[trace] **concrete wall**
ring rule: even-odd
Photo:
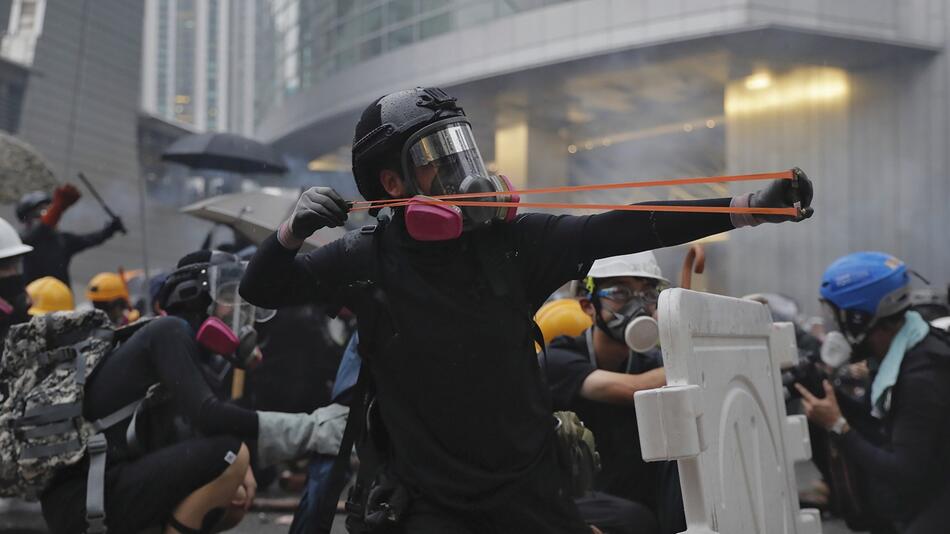
[[[127,236],[118,235],[105,245],[76,256],[71,269],[75,289],[81,289],[95,273],[123,266],[128,269],[143,266],[143,226],[140,220],[138,188],[139,172],[136,144],[136,130],[139,96],[143,3],[120,0],[48,0],[43,30],[38,42],[21,120],[20,136],[33,145],[48,159],[58,179],[76,182],[75,174],[81,170],[93,181],[103,196],[124,219],[129,231]],[[171,265],[184,253],[199,246],[204,226],[169,209],[147,204],[148,242],[152,266]],[[108,219],[90,194],[80,185],[85,197],[62,218],[61,230],[83,232],[100,228]]]
[[[769,225],[734,232],[727,246],[716,248],[717,258],[725,264],[724,286],[734,294],[770,290],[795,295],[811,312],[817,311],[817,283],[825,267],[838,256],[861,250],[879,250],[897,255],[940,287],[950,282],[950,248],[946,232],[950,225],[950,187],[948,145],[950,141],[950,56],[944,52],[932,56],[907,58],[850,72],[850,96],[842,101],[817,103],[754,114],[728,116],[727,136],[729,172],[748,172],[754,169],[780,169],[799,165],[813,178],[816,188],[816,214],[811,221],[796,225]],[[924,26],[929,35],[942,36],[950,21],[950,7],[942,2],[912,2],[930,16]]]

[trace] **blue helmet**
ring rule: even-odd
[[[910,306],[909,293],[909,275],[906,265],[894,256],[879,252],[858,252],[839,258],[828,267],[822,277],[820,292],[823,303],[830,305],[830,311],[838,327],[851,343],[856,344],[863,340],[868,331],[881,319],[904,311]]]

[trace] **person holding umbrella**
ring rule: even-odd
[[[16,214],[23,227],[20,234],[23,242],[35,249],[23,259],[23,275],[27,283],[45,276],[52,276],[70,286],[69,265],[73,256],[89,248],[100,245],[119,231],[126,232],[121,218],[114,216],[101,230],[83,234],[59,231],[57,227],[62,214],[82,197],[79,190],[71,184],[64,184],[55,188],[52,197],[44,191],[33,191],[22,196],[16,206]]]

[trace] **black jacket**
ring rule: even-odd
[[[376,271],[388,304],[389,320],[381,321],[371,341],[378,349],[371,364],[382,421],[391,440],[392,466],[398,478],[415,494],[450,508],[472,509],[487,506],[527,476],[548,448],[553,431],[550,399],[540,372],[533,343],[532,315],[552,292],[568,281],[584,277],[594,259],[682,243],[733,228],[728,215],[637,212],[610,212],[584,217],[527,214],[491,229],[465,233],[456,241],[427,243],[411,240],[399,213],[382,233]],[[366,270],[349,251],[358,235],[353,233],[304,256],[282,247],[274,234],[265,241],[250,263],[241,286],[242,297],[257,305],[272,308],[313,301],[345,305],[361,316],[360,301],[353,294]],[[505,298],[492,291],[489,269],[511,269],[512,292]],[[501,243],[505,267],[483,264],[479,252],[488,243]],[[730,198],[689,203],[728,207]]]
[[[38,222],[22,232],[21,237],[23,243],[31,246],[35,249],[24,256],[23,265],[24,276],[27,282],[46,276],[53,276],[70,286],[69,265],[73,256],[84,250],[102,243],[113,235],[114,231],[112,223],[108,224],[101,230],[84,234],[77,234],[66,232],[61,232],[42,223]]]
[[[932,329],[928,336],[905,355],[897,381],[892,390],[891,407],[877,428],[859,424],[839,439],[845,453],[867,476],[868,484],[867,493],[877,514],[900,523],[908,523],[931,506],[935,497],[950,488],[950,336]],[[950,508],[942,511],[944,521],[941,530],[950,522]],[[865,414],[870,412],[870,404],[864,406]]]

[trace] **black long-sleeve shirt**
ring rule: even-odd
[[[173,317],[161,317],[144,326],[101,362],[90,377],[85,389],[84,417],[91,421],[104,417],[141,398],[153,384],[161,383],[169,394],[172,409],[162,412],[170,418],[177,414],[185,418],[194,429],[206,435],[228,434],[243,439],[256,439],[258,430],[258,414],[217,398],[206,381],[198,365],[200,350],[190,326],[184,320]],[[126,425],[120,424],[106,431],[110,462],[120,461],[128,456],[125,440]]]
[[[392,466],[397,477],[414,493],[449,507],[478,507],[498,498],[525,476],[547,448],[553,429],[550,400],[535,355],[530,317],[552,292],[568,281],[585,276],[594,259],[675,245],[734,228],[728,215],[683,213],[618,211],[586,216],[522,215],[501,227],[464,233],[459,239],[446,242],[418,242],[409,237],[399,212],[379,236],[378,282],[386,296],[390,324],[377,328],[372,366],[382,420],[391,440]],[[251,261],[241,285],[241,296],[258,306],[278,307],[312,301],[345,305],[362,313],[347,287],[368,271],[350,251],[359,233],[352,233],[304,256],[281,246],[275,235],[268,238]],[[477,251],[481,231],[491,231],[509,247],[505,259],[513,264],[520,303],[494,295]],[[728,207],[730,198],[679,203]]]
[[[889,519],[906,522],[928,507],[934,497],[950,488],[950,340],[946,335],[933,332],[906,354],[902,363],[898,379],[892,390],[892,405],[881,424],[868,435],[867,425],[858,425],[839,439],[849,458],[869,476],[869,495],[877,513]],[[950,520],[950,509],[943,511],[944,527]],[[871,410],[868,403],[864,408],[866,414]]]
[[[23,273],[27,282],[46,276],[53,276],[70,286],[69,265],[73,256],[91,247],[97,246],[112,236],[114,232],[110,223],[101,230],[83,234],[76,234],[68,232],[62,232],[43,223],[38,222],[22,232],[21,238],[24,243],[31,246],[35,249],[23,257]]]

